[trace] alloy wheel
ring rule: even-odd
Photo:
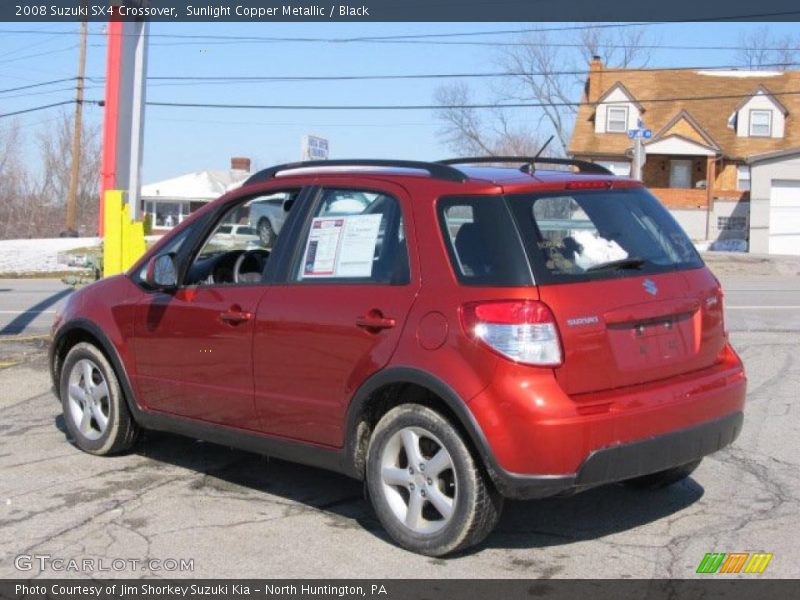
[[[428,431],[419,427],[405,427],[394,434],[386,444],[381,456],[381,489],[394,516],[410,530],[418,534],[432,534],[446,526],[453,516],[458,497],[454,463],[449,452],[438,438]]]
[[[75,425],[83,436],[90,440],[97,440],[105,433],[108,427],[110,418],[110,406],[109,387],[99,367],[91,360],[84,358],[75,363],[70,371],[68,393],[69,414]]]

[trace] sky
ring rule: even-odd
[[[163,35],[270,36],[293,39],[439,34],[564,26],[556,23],[322,23],[239,24],[233,23],[152,23],[147,76],[324,76],[483,72],[499,70],[497,46],[447,45],[396,43],[363,43],[335,41],[248,43],[244,41],[158,37]],[[313,134],[330,139],[331,158],[369,157],[431,160],[452,156],[440,134],[442,123],[433,110],[330,111],[266,110],[154,107],[147,107],[142,178],[147,184],[198,170],[228,168],[231,156],[250,156],[256,168],[300,159],[302,135]],[[314,104],[341,105],[434,104],[435,88],[450,80],[397,80],[393,81],[276,82],[205,84],[170,81],[150,81],[147,91],[147,101],[240,104]],[[74,98],[74,81],[19,91],[4,91],[12,88],[76,75],[78,56],[78,24],[50,23],[0,23],[0,114]],[[646,32],[651,43],[658,45],[736,46],[740,38],[766,24],[722,23],[683,24],[649,25]],[[734,50],[690,50],[654,49],[648,67],[723,66],[736,64]],[[92,23],[87,58],[87,100],[102,100],[106,49],[102,23]],[[73,112],[72,105],[17,116],[23,135],[22,157],[33,166],[37,163],[35,132],[54,125],[61,111]],[[506,79],[469,79],[475,100],[492,100],[494,92],[507,85]],[[510,114],[513,121],[550,134],[533,109],[519,109]],[[87,103],[83,116],[90,126],[101,127],[103,108]],[[767,24],[774,36],[797,35],[797,23]],[[515,35],[499,34],[456,39],[472,41],[514,41]],[[0,118],[0,131],[9,124],[9,118]],[[556,33],[559,39],[575,33]]]

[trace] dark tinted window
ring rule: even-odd
[[[701,267],[702,262],[691,241],[664,207],[648,192],[641,188],[615,190],[571,191],[532,196],[508,196],[508,203],[515,217],[534,266],[537,281],[567,282],[654,273]]]
[[[502,196],[446,198],[439,200],[438,207],[440,224],[447,246],[452,265],[459,282],[469,285],[501,286],[516,286],[531,285],[530,269],[510,215]]]

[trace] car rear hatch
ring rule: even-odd
[[[689,239],[659,202],[642,187],[613,188],[606,180],[592,187],[537,194],[509,195],[507,201],[524,242],[539,290],[539,299],[550,308],[556,320],[563,349],[563,362],[554,369],[563,390],[573,395],[650,382],[712,366],[725,346],[722,299],[718,283],[705,267]]]

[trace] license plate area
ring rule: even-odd
[[[625,323],[609,324],[607,329],[616,363],[621,370],[639,370],[678,362],[690,355],[693,346],[691,320],[688,314],[662,317]]]

